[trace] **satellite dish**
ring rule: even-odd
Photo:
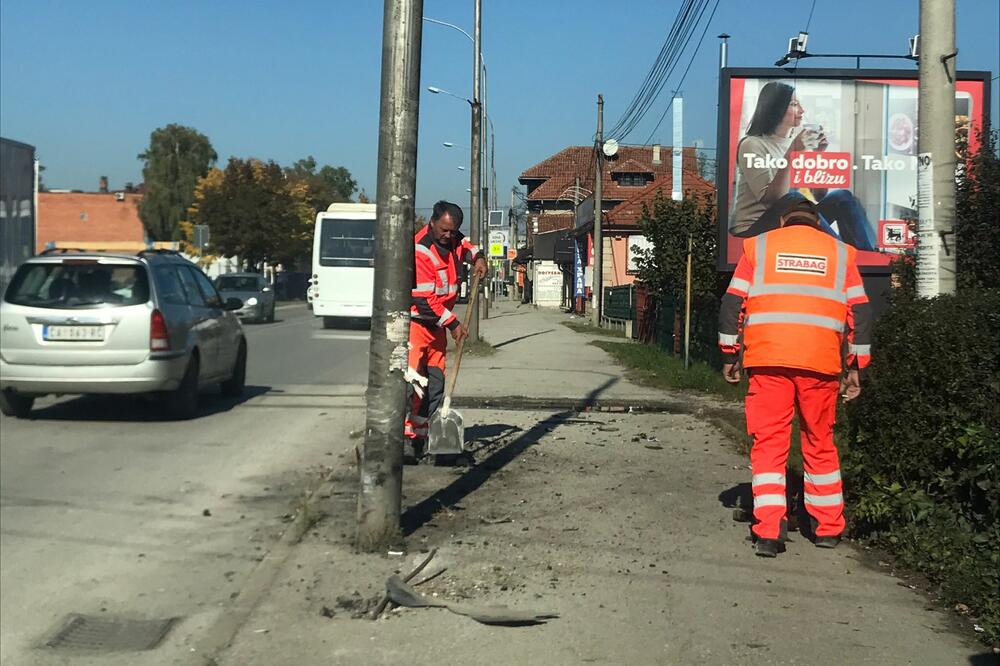
[[[609,139],[604,142],[602,149],[604,154],[608,157],[613,157],[617,152],[619,148],[619,145],[617,141],[613,139]]]

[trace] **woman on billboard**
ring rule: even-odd
[[[842,189],[790,188],[790,166],[794,153],[805,151],[825,151],[829,143],[821,127],[803,126],[804,109],[796,98],[794,88],[783,82],[771,81],[762,88],[746,134],[737,146],[734,190],[735,196],[729,221],[729,231],[736,237],[751,237],[779,227],[780,212],[796,201],[808,199],[817,205],[824,230],[860,250],[876,250],[873,231],[861,204],[849,190]]]

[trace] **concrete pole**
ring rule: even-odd
[[[401,546],[402,540],[400,529],[402,476],[403,430],[406,405],[406,383],[403,377],[406,370],[414,260],[412,239],[415,199],[423,0],[385,0],[384,8],[377,188],[377,230],[375,236],[374,261],[375,268],[365,435],[359,454],[359,483],[356,544],[359,550],[373,552]]]
[[[920,0],[918,135],[918,198],[917,295],[923,297],[954,293],[956,285],[956,239],[954,234],[956,157],[955,152],[955,0]]]
[[[482,66],[481,57],[481,0],[475,0],[474,4],[475,8],[473,50],[473,90],[470,159],[470,209],[469,213],[471,242],[483,250],[488,251],[483,231],[481,207],[482,201],[481,185],[482,171],[482,132],[481,79]],[[481,300],[477,297],[469,326],[469,340],[475,342],[480,339],[479,324],[481,309]]]
[[[603,292],[603,242],[601,225],[602,221],[602,185],[603,163],[603,96],[598,94],[598,108],[596,142],[596,167],[594,193],[594,220],[593,235],[594,265],[592,271],[593,308],[592,313],[592,321],[595,326],[601,327]]]

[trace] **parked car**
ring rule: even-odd
[[[9,416],[28,417],[36,398],[48,394],[156,394],[170,416],[189,419],[197,414],[199,390],[218,383],[226,395],[239,396],[244,390],[248,346],[240,323],[233,311],[244,307],[239,299],[223,300],[203,271],[176,252],[160,250],[141,251],[138,255],[83,253],[55,249],[28,260],[19,267],[0,302],[0,411]]]
[[[228,273],[216,278],[215,285],[223,298],[237,298],[243,302],[243,307],[235,312],[239,318],[246,321],[263,322],[273,322],[275,313],[275,293],[265,277],[258,273]]]

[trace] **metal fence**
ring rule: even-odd
[[[636,313],[636,304],[635,289],[633,285],[610,287],[605,288],[603,307],[603,316],[608,319],[623,321],[634,321]]]

